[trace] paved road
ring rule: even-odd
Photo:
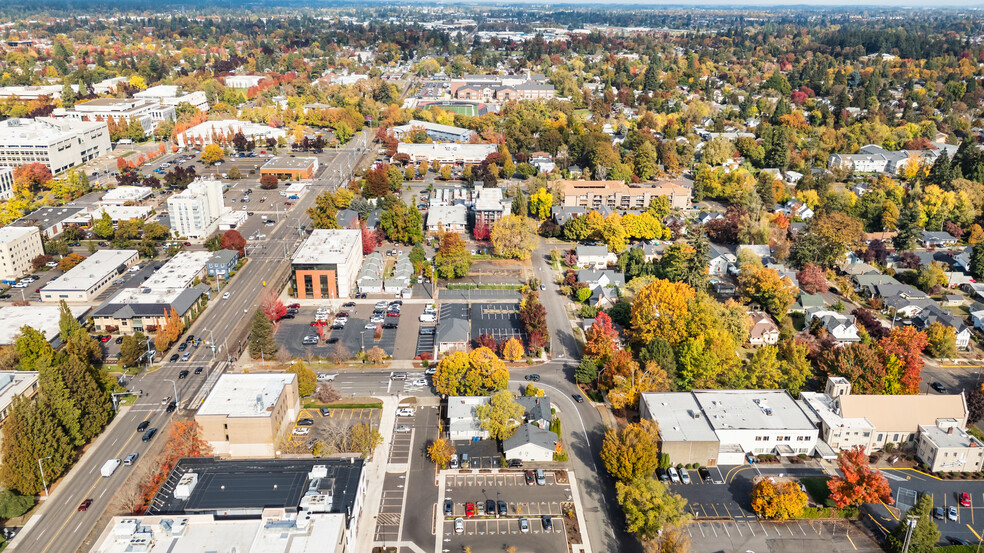
[[[204,346],[193,350],[189,361],[182,363],[163,363],[133,378],[127,388],[142,392],[136,403],[117,418],[53,492],[31,525],[19,534],[8,549],[32,553],[48,553],[86,551],[92,546],[90,534],[101,514],[109,507],[114,492],[121,487],[129,473],[152,462],[142,456],[134,467],[121,467],[110,478],[101,478],[99,470],[107,459],[120,458],[131,452],[143,453],[148,447],[135,432],[136,424],[145,419],[161,429],[155,440],[167,439],[167,427],[171,417],[162,411],[161,398],[177,394],[181,409],[194,409],[203,396],[200,392],[205,381],[214,382],[225,366],[221,362],[215,371],[178,380],[178,372],[183,368],[210,367],[214,352]],[[289,266],[282,249],[270,248],[254,256],[224,289],[232,294],[229,300],[215,299],[187,332],[214,342],[216,359],[220,361],[237,356],[241,343],[236,344],[237,337],[242,336],[265,288],[262,283],[280,283],[286,279]],[[290,255],[300,242],[296,224],[310,224],[306,212],[320,191],[333,188],[346,181],[359,157],[360,138],[355,138],[351,147],[341,150],[333,165],[325,169],[309,191],[292,208],[291,213],[268,231],[269,240],[282,242]],[[77,512],[77,506],[85,497],[95,500],[87,512]],[[177,351],[174,347],[164,358]]]

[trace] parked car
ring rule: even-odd
[[[520,531],[523,533],[529,533],[530,529],[529,523],[527,518],[523,517],[519,519]]]
[[[679,471],[680,478],[683,484],[691,484],[691,479],[689,475],[689,474],[685,468],[680,468]]]
[[[202,374],[202,373],[204,369],[203,367],[196,367],[194,371],[194,374],[197,375]]]
[[[453,513],[453,501],[450,499],[446,499],[444,502],[444,515],[447,516],[451,516]]]
[[[467,502],[465,505],[465,514],[467,518],[473,518],[476,514],[476,507],[475,503],[471,502]]]
[[[499,516],[496,511],[496,506],[495,501],[491,499],[487,499],[485,503],[485,510],[487,514],[491,515],[495,514],[497,519]]]
[[[533,471],[532,470],[528,470],[524,473],[525,477],[525,481],[527,485],[534,485],[535,483],[535,476]]]
[[[459,517],[454,520],[454,528],[456,534],[460,534],[464,532],[464,518]]]
[[[544,531],[552,531],[552,520],[550,515],[542,515],[541,520]]]
[[[458,469],[459,467],[458,456],[457,454],[452,454],[449,463],[449,468],[452,469]]]
[[[545,474],[543,469],[536,469],[535,473],[537,485],[545,485],[546,483]]]
[[[949,506],[947,514],[947,518],[952,521],[958,521],[959,517],[958,510],[956,506]]]
[[[680,483],[680,478],[675,468],[670,466],[667,470],[669,476],[672,483]]]
[[[508,513],[508,508],[506,502],[503,500],[499,500],[497,503],[497,518],[500,516],[506,516]]]
[[[944,520],[945,518],[945,513],[943,507],[935,507],[933,511],[933,515],[935,519],[940,520]]]
[[[414,416],[415,412],[414,408],[399,408],[396,413],[398,417],[410,417]]]
[[[309,434],[310,430],[310,428],[304,427],[295,427],[292,433],[295,435],[305,435]]]
[[[407,425],[400,425],[396,426],[394,431],[398,433],[406,433],[411,432],[411,427]]]
[[[661,468],[657,468],[656,472],[658,477],[660,481],[665,483],[670,481],[669,480],[669,476],[666,470]]]
[[[297,425],[300,426],[313,426],[314,424],[314,419],[310,418],[302,418],[297,421]]]

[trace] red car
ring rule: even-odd
[[[284,203],[285,206],[292,206],[294,202],[286,201]]]
[[[104,335],[99,337],[100,342],[108,342],[111,338],[111,336],[109,335]]]
[[[960,505],[964,507],[971,507],[971,502],[970,495],[966,492],[962,492],[960,495]]]
[[[475,503],[471,502],[465,503],[465,513],[467,518],[471,518],[475,516]]]
[[[326,321],[314,321],[310,323],[310,326],[325,326],[329,323]]]
[[[398,317],[400,316],[400,312],[398,311],[391,311],[387,313],[388,318],[389,317]]]
[[[289,308],[293,308],[298,309],[301,307],[299,303],[293,303],[287,306]]]
[[[89,498],[87,498],[79,505],[78,510],[80,512],[87,511],[88,507],[93,503],[93,499]]]

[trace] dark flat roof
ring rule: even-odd
[[[222,460],[215,458],[184,458],[179,461],[155,496],[147,513],[151,515],[178,514],[212,514],[218,516],[257,517],[263,508],[282,508],[295,512],[309,485],[308,475],[316,464],[327,467],[327,477],[321,479],[318,490],[333,495],[332,512],[347,513],[355,503],[364,462],[360,459],[310,459]],[[198,483],[187,500],[174,498],[174,487],[183,475],[191,472],[198,474]]]

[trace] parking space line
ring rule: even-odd
[[[746,521],[747,526],[753,537],[755,536],[754,530],[752,524]]]

